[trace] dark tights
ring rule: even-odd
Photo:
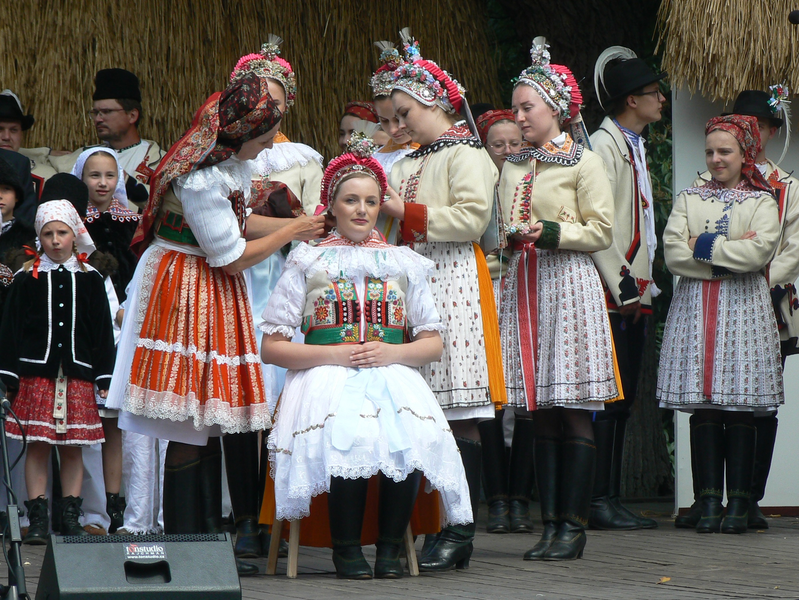
[[[579,409],[557,408],[545,409],[536,411],[533,416],[535,435],[540,438],[568,439],[573,438],[582,438],[594,441],[594,435],[590,411]]]
[[[708,423],[715,423],[727,426],[734,425],[747,425],[754,426],[754,411],[732,411],[708,409],[699,409],[694,412],[695,424],[698,425]]]
[[[179,467],[200,460],[205,457],[219,454],[220,450],[220,437],[210,437],[206,446],[198,446],[177,442],[170,442],[167,447],[165,463],[166,467]]]

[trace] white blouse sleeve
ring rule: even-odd
[[[192,184],[190,179],[179,178],[172,183],[175,193],[183,206],[184,217],[201,248],[208,258],[208,264],[212,267],[222,267],[235,261],[244,253],[246,242],[240,232],[238,221],[229,200],[230,189],[223,181],[214,181],[202,189]],[[187,177],[193,177],[194,172]]]
[[[262,316],[263,321],[259,324],[259,329],[267,335],[279,333],[289,339],[293,338],[296,328],[301,325],[305,306],[307,289],[305,274],[298,266],[286,266],[271,295]]]
[[[445,327],[436,308],[433,297],[426,279],[421,279],[416,285],[409,280],[406,295],[406,315],[408,328],[412,331],[410,336],[414,337],[423,331],[443,331]]]

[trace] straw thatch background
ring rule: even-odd
[[[399,42],[398,29],[409,25],[420,43],[423,57],[435,60],[460,80],[472,101],[499,102],[499,85],[485,35],[484,0],[382,0],[378,3],[354,0],[290,0],[282,2],[267,0],[124,0],[8,0],[0,5],[0,88],[9,87],[20,95],[25,110],[36,117],[36,125],[26,134],[25,147],[49,146],[55,149],[70,149],[97,141],[89,116],[94,73],[101,68],[123,67],[139,75],[145,113],[139,132],[168,148],[189,125],[193,113],[209,94],[224,87],[228,75],[240,55],[258,50],[270,31],[284,38],[282,56],[291,62],[298,77],[298,100],[281,127],[291,139],[309,144],[329,158],[337,154],[338,119],[347,100],[371,98],[367,80],[378,65],[378,51],[372,44],[375,40],[390,39]]]
[[[799,5],[793,0],[663,0],[659,14],[661,41],[665,45],[663,67],[669,72],[673,88],[682,87],[701,94],[713,101],[734,99],[742,89],[767,89],[768,85],[786,81],[792,93],[799,85],[799,29],[788,22],[788,13]]]

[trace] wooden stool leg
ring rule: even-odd
[[[272,527],[269,551],[268,558],[267,569],[266,571],[267,575],[275,575],[277,566],[280,541],[283,527],[283,521],[274,520]]]
[[[404,540],[407,560],[407,565],[409,570],[410,576],[414,577],[419,575],[419,570],[418,561],[415,549],[413,534],[409,523],[404,536]]]
[[[298,558],[298,554],[300,534],[300,520],[290,521],[289,544],[287,575],[288,578],[297,578]]]

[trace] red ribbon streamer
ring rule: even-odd
[[[521,249],[521,257],[517,269],[518,284],[517,307],[517,319],[523,378],[528,410],[532,411],[537,409],[535,382],[535,374],[537,362],[538,335],[537,294],[537,256],[534,244],[522,244]]]
[[[710,281],[704,279],[702,290],[704,342],[704,363],[703,396],[710,401],[713,388],[714,362],[716,343],[716,335],[718,315],[718,304],[721,280]]]

